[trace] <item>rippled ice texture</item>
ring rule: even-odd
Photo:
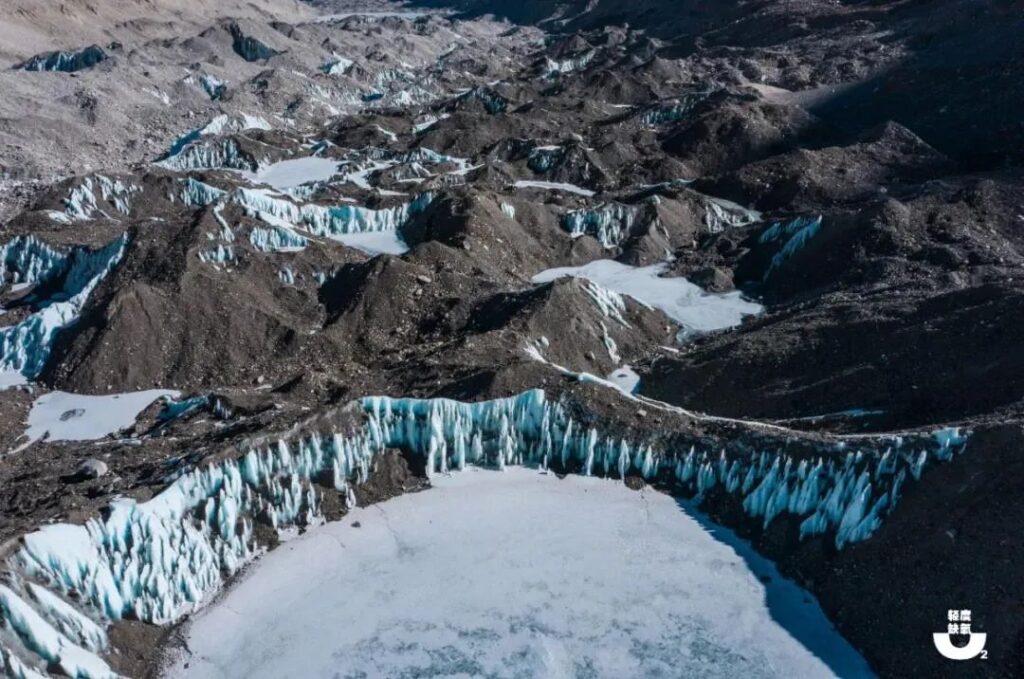
[[[235,589],[196,618],[186,633],[193,656],[180,658],[167,672],[172,677],[383,677],[484,676],[511,677],[783,677],[860,676],[869,673],[862,659],[836,634],[811,598],[730,536],[721,542],[672,498],[652,491],[633,492],[620,483],[576,476],[563,479],[523,468],[503,472],[474,470],[436,479],[433,489],[353,512],[345,519],[287,543],[264,558]]]

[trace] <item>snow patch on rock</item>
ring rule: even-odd
[[[157,389],[130,393],[95,395],[74,394],[60,391],[49,392],[36,399],[30,410],[24,435],[30,442],[45,439],[49,441],[82,441],[97,440],[131,427],[140,413],[154,401],[168,397],[175,398],[181,394],[177,391]]]
[[[550,269],[533,276],[533,283],[543,283],[567,276],[584,278],[617,293],[628,296],[650,308],[659,309],[683,328],[684,338],[693,334],[707,333],[739,325],[745,316],[761,314],[765,308],[759,304],[743,299],[740,293],[710,294],[683,278],[662,276],[666,269],[664,264],[641,267],[634,267],[611,260],[598,260],[582,266]]]

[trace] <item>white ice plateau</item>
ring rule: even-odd
[[[503,473],[480,469],[434,479],[434,489],[353,511],[345,520],[319,528],[267,555],[222,599],[195,617],[184,634],[188,650],[167,670],[167,676],[195,679],[354,676],[644,677],[648,676],[761,677],[870,676],[869,669],[855,651],[834,631],[813,599],[736,539],[706,525],[688,509],[662,493],[631,491],[621,484],[593,478],[556,476],[528,469],[510,469]]]

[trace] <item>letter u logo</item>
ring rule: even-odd
[[[967,645],[962,647],[953,645],[949,633],[934,633],[933,638],[934,644],[939,653],[945,657],[952,660],[969,660],[974,658],[982,653],[986,644],[987,633],[970,633]]]

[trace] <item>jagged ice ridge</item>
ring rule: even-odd
[[[357,402],[366,419],[357,431],[299,431],[288,437],[261,439],[241,458],[225,460],[185,473],[150,502],[115,501],[107,518],[90,520],[86,525],[56,524],[27,535],[10,563],[18,577],[0,592],[0,613],[28,651],[74,676],[99,677],[113,674],[96,652],[103,647],[102,625],[131,615],[148,622],[169,623],[209,601],[225,579],[264,548],[255,541],[254,521],[261,521],[276,529],[319,524],[321,495],[329,489],[342,493],[349,508],[355,503],[351,485],[368,479],[374,457],[391,447],[424,458],[428,475],[480,464],[497,467],[530,464],[583,474],[624,478],[631,473],[672,483],[701,499],[714,490],[738,496],[746,512],[766,525],[785,512],[802,519],[801,536],[831,533],[837,548],[868,538],[897,503],[901,487],[909,477],[919,479],[929,459],[948,460],[968,439],[957,428],[912,436],[866,439],[859,451],[846,450],[846,443],[824,445],[813,454],[790,454],[778,449],[756,452],[739,442],[696,442],[679,450],[660,442],[608,436],[574,418],[565,404],[550,401],[540,389],[513,397],[478,403],[370,397]],[[71,591],[77,592],[77,608],[64,598]],[[46,583],[51,593],[38,596],[38,583]],[[4,650],[9,667],[22,662]]]

